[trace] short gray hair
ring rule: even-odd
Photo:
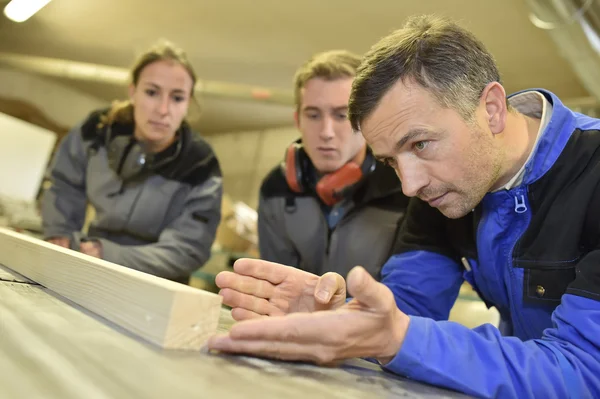
[[[500,82],[499,71],[492,56],[472,33],[447,19],[432,16],[411,17],[402,28],[383,38],[372,47],[364,57],[355,78],[349,103],[349,117],[354,130],[359,131],[361,122],[373,112],[383,97],[400,78],[404,81],[412,80],[430,91],[441,106],[455,109],[465,120],[470,121],[484,88],[491,82]]]

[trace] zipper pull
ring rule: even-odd
[[[468,260],[466,257],[462,257],[461,260],[462,263],[467,272],[470,272],[472,269]]]
[[[521,213],[525,213],[527,211],[527,207],[525,201],[524,195],[520,195],[520,196],[516,196],[514,197],[515,201],[515,212],[521,214]],[[519,197],[520,197],[520,201],[519,202]]]

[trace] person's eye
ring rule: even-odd
[[[414,149],[420,152],[426,149],[429,143],[429,141],[425,140],[423,141],[419,141],[414,143],[413,145]]]

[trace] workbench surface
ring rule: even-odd
[[[0,269],[0,397],[4,399],[39,398],[84,399],[109,398],[242,398],[247,399],[292,398],[442,398],[464,397],[458,394],[393,376],[373,364],[360,359],[349,361],[336,368],[319,367],[306,364],[278,362],[249,357],[217,355],[204,352],[167,351],[140,340],[117,326],[92,314],[73,303],[34,283],[28,283],[26,279],[12,278],[6,269]],[[233,322],[227,310],[223,309],[219,330],[226,331]]]

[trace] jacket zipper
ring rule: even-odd
[[[520,325],[516,326],[513,326],[513,332],[518,331],[530,335],[530,331],[526,331],[526,326],[524,322],[522,313],[517,311],[515,304],[518,301],[517,292],[522,292],[522,288],[515,292],[514,287],[517,280],[514,270],[514,258],[515,260],[514,252],[517,244],[525,231],[529,225],[531,218],[531,214],[528,210],[526,199],[522,189],[519,190],[513,195],[515,203],[514,213],[521,214],[525,213],[524,228],[516,236],[509,253],[508,264],[508,269],[510,277],[510,284],[508,284],[509,294],[512,299],[510,307],[513,315],[512,319]]]
[[[326,221],[327,235],[326,248],[325,253],[327,257],[329,257],[331,241],[331,238],[333,233],[333,229],[330,228],[327,222]]]
[[[322,274],[321,271],[329,269],[329,256],[331,240],[332,231],[329,227],[328,221],[322,211],[323,210],[319,210],[319,212],[322,224],[326,230],[327,234],[326,233],[326,238],[325,255],[323,259],[324,264],[318,269],[316,274]]]
[[[476,242],[484,242],[478,238],[481,236],[481,230],[488,218],[488,213],[486,209],[485,201],[482,205],[481,216],[477,227],[476,238]],[[473,280],[479,287],[478,289],[482,292],[488,292],[488,297],[492,293],[490,289],[489,285],[486,279],[481,278],[481,283],[483,283],[484,287],[481,287],[475,280],[475,274],[473,274]],[[482,261],[477,265],[478,273],[481,269],[480,267],[482,263]],[[478,255],[480,252],[477,248]],[[496,269],[493,267],[492,265],[492,269]],[[489,301],[489,299],[486,300]]]
[[[329,262],[330,247],[331,245],[332,237],[336,229],[346,222],[351,219],[359,207],[355,205],[355,206],[346,213],[338,222],[333,229],[329,227],[329,224],[324,216],[322,212],[321,213],[322,220],[323,220],[327,229],[327,234],[326,251],[327,261]]]

